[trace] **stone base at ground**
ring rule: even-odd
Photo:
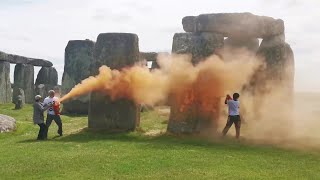
[[[139,125],[140,113],[140,107],[133,102],[128,100],[123,99],[121,100],[111,101],[109,97],[96,93],[91,94],[89,105],[89,121],[88,128],[95,130],[105,130],[110,132],[133,131]]]

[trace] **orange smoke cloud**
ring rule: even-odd
[[[265,141],[275,143],[282,142],[288,134],[295,140],[302,137],[301,133],[305,136],[320,137],[318,130],[311,131],[309,127],[318,127],[317,119],[315,115],[308,113],[308,117],[301,109],[307,111],[306,107],[311,108],[309,100],[306,104],[299,100],[299,108],[294,110],[288,103],[292,100],[287,98],[286,90],[282,88],[283,84],[277,84],[272,82],[268,84],[272,89],[268,94],[263,94],[241,91],[244,86],[249,84],[258,67],[264,67],[263,60],[258,59],[255,55],[245,50],[241,49],[232,53],[228,50],[222,53],[223,60],[219,57],[214,55],[194,66],[191,62],[191,56],[187,55],[167,55],[158,57],[158,63],[161,68],[150,71],[147,67],[138,64],[132,67],[125,68],[121,70],[112,70],[106,66],[100,67],[98,75],[84,80],[73,88],[69,93],[61,98],[61,102],[92,92],[99,92],[111,97],[114,100],[121,98],[126,98],[132,100],[138,104],[145,104],[152,105],[173,100],[174,104],[170,104],[177,107],[179,112],[186,112],[191,109],[193,113],[210,114],[221,115],[221,98],[228,94],[239,91],[241,95],[240,100],[241,105],[240,112],[243,119],[246,123],[244,125],[245,129],[241,136],[253,140]],[[222,115],[219,119],[224,120],[219,127],[224,126],[226,117]],[[301,123],[306,126],[305,130],[301,131]],[[191,113],[182,113],[188,115]],[[313,144],[315,141],[309,142]],[[293,114],[295,117],[291,118]]]
[[[112,77],[111,70],[110,68],[106,66],[103,66],[99,68],[99,75],[98,75],[95,77],[90,77],[84,80],[79,84],[74,87],[71,91],[60,99],[60,102],[62,102],[72,98],[75,97],[90,93],[90,92],[95,91],[99,91],[103,90],[107,86],[110,81]]]
[[[99,75],[84,80],[73,88],[68,94],[61,98],[61,102],[66,101],[74,97],[94,92],[100,92],[110,96],[112,100],[123,98],[131,99],[138,104],[145,104],[152,105],[166,101],[171,94],[175,94],[179,104],[181,105],[181,111],[184,111],[184,107],[197,103],[205,112],[215,111],[217,104],[217,100],[224,96],[226,92],[239,91],[243,85],[248,81],[258,64],[256,60],[248,57],[235,59],[237,61],[224,61],[217,56],[212,56],[196,65],[191,64],[191,57],[187,55],[169,55],[161,56],[158,57],[158,62],[160,69],[150,71],[147,67],[137,64],[136,66],[125,68],[121,70],[112,70],[106,66],[99,67]]]

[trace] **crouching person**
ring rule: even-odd
[[[42,97],[40,95],[36,95],[38,96],[35,96],[35,101],[33,105],[33,118],[34,124],[37,124],[40,128],[38,135],[37,140],[43,140],[47,138],[46,136],[46,132],[47,130],[46,126],[44,122],[44,111],[46,111],[49,107],[50,106],[44,107],[43,105],[41,101],[42,101]]]

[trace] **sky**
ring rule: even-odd
[[[90,39],[95,41],[99,33],[114,32],[121,32],[136,33],[139,37],[139,45],[140,51],[171,51],[173,33],[183,32],[181,20],[184,16],[208,13],[235,12],[249,12],[259,15],[263,15],[283,19],[285,23],[286,40],[291,46],[295,55],[295,91],[311,91],[320,92],[320,50],[318,50],[320,43],[320,10],[320,0],[314,0],[218,0],[199,0],[195,1],[179,0],[62,0],[0,0],[0,50],[9,53],[50,60],[58,70],[60,84],[64,66],[64,50],[69,40]],[[15,65],[11,65],[11,76]],[[35,77],[41,68],[37,67]]]

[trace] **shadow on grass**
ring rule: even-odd
[[[29,143],[40,142],[40,140],[34,139],[27,139],[25,140],[20,141],[17,143]]]
[[[106,141],[123,142],[143,144],[148,145],[148,148],[185,148],[189,146],[192,147],[213,148],[228,149],[232,151],[235,151],[253,148],[266,149],[266,146],[260,146],[249,144],[243,141],[239,141],[232,138],[225,137],[227,138],[204,139],[199,137],[188,135],[179,135],[179,136],[166,133],[155,136],[148,136],[138,132],[127,132],[117,133],[95,132],[91,131],[86,128],[76,133],[65,136],[55,140],[53,139],[51,140],[58,142],[70,142],[85,143],[101,141]],[[269,146],[267,149],[273,148]]]

